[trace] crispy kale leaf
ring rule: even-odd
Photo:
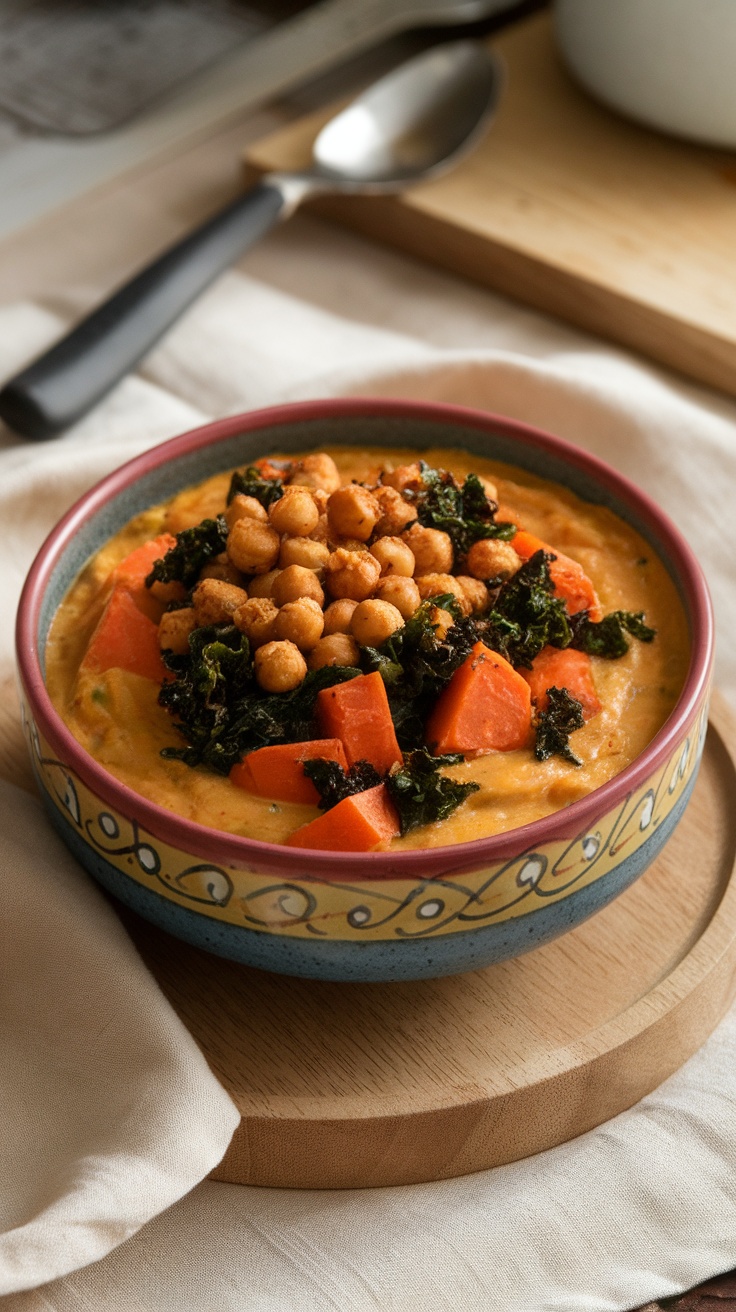
[[[176,677],[162,686],[158,700],[177,720],[177,727],[190,746],[183,748],[165,748],[162,755],[184,761],[189,766],[204,765],[221,774],[226,774],[245,752],[266,745],[310,740],[316,736],[315,701],[321,689],[354,677],[359,671],[350,667],[328,667],[309,673],[299,687],[288,693],[267,695],[255,682],[251,653],[247,639],[233,626],[222,625],[199,628],[190,636],[190,651],[185,657],[164,652],[165,663]]]
[[[320,796],[319,807],[323,810],[329,810],[347,797],[374,787],[382,782],[382,778],[374,766],[364,760],[354,763],[346,772],[337,762],[321,758],[303,761],[303,768],[305,775],[312,780]]]
[[[164,583],[179,581],[189,588],[194,585],[203,566],[212,558],[225,550],[228,532],[228,526],[224,516],[219,516],[215,519],[206,519],[196,526],[176,534],[176,546],[170,549],[163,558],[156,561],[145,581],[147,588],[157,581]]]
[[[362,648],[361,663],[366,672],[378,670],[384,680],[398,741],[403,750],[418,748],[424,741],[424,723],[439,694],[468,655],[476,639],[475,628],[471,620],[462,618],[455,598],[450,594],[443,594],[422,603],[410,619],[378,648]],[[456,620],[441,639],[431,613],[435,606],[449,610]]]
[[[461,487],[449,471],[433,468],[422,461],[420,465],[422,480],[420,488],[411,494],[416,506],[419,522],[424,526],[447,532],[452,541],[456,560],[465,556],[474,542],[484,538],[510,539],[515,533],[515,525],[495,522],[496,503],[488,498],[478,476],[472,473],[468,475]]]
[[[417,827],[445,818],[473,792],[478,791],[479,785],[473,782],[462,784],[439,774],[441,767],[460,763],[463,759],[461,755],[432,756],[424,747],[404,754],[404,763],[386,776],[384,781],[398,813],[402,835]],[[319,808],[328,810],[347,797],[378,785],[383,778],[369,762],[359,761],[346,772],[337,762],[317,759],[303,762],[304,773],[314,782],[320,796]]]
[[[274,502],[282,497],[284,492],[283,483],[280,479],[265,479],[256,467],[250,466],[244,471],[234,471],[227,497],[228,507],[237,494],[253,497],[266,509]]]
[[[570,645],[572,631],[567,616],[564,600],[554,595],[554,588],[549,571],[549,563],[554,557],[540,549],[500,589],[492,610],[477,623],[478,635],[490,647],[504,656],[516,667],[530,668],[534,659],[547,644],[561,649]]]
[[[582,762],[571,749],[568,735],[584,726],[583,705],[564,688],[560,689],[554,686],[547,690],[548,708],[539,713],[536,732],[535,755],[537,760],[543,761],[556,754],[573,765],[580,766]]]
[[[599,622],[593,622],[588,617],[587,612],[581,612],[579,616],[573,616],[571,620],[572,632],[572,647],[592,655],[610,659],[616,659],[624,655],[628,650],[630,645],[625,636],[626,632],[640,641],[650,643],[656,635],[656,630],[644,624],[644,613],[619,610],[608,614]]]
[[[434,757],[423,747],[404,754],[404,764],[387,776],[386,785],[399,816],[401,835],[405,834],[417,827],[445,819],[471,794],[480,788],[476,782],[461,783],[438,773],[441,767],[460,763],[464,758],[457,753]]]

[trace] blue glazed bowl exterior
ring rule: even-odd
[[[236,417],[180,437],[131,463],[88,493],[49,537],[30,573],[19,612],[18,655],[26,732],[34,770],[52,822],[84,867],[114,896],[167,931],[206,950],[250,965],[293,975],[348,981],[410,980],[472,970],[535,948],[573,927],[611,901],[644,872],[672,833],[693,790],[705,737],[712,650],[712,615],[702,576],[686,544],[649,501],[605,466],[550,436],[501,418],[452,407],[381,401],[318,402]],[[228,835],[182,820],[133,793],[101,769],[73,739],[49,701],[43,682],[44,647],[51,620],[65,593],[89,557],[137,512],[224,468],[243,464],[270,450],[298,451],[336,443],[363,446],[453,446],[521,466],[614,510],[646,536],[672,573],[690,620],[693,659],[685,687],[671,718],[639,759],[609,783],[566,809],[533,824],[488,839],[424,851],[354,854],[302,851]]]

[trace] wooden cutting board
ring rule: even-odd
[[[312,203],[315,209],[364,233],[464,275],[623,344],[706,383],[736,394],[736,155],[677,142],[623,120],[588,98],[566,75],[555,52],[549,16],[540,15],[519,24],[491,43],[507,64],[508,84],[499,115],[478,150],[450,174],[395,198],[333,198]],[[251,173],[305,166],[316,132],[335,106],[278,130],[249,149],[247,160]]]

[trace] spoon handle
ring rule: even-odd
[[[0,416],[17,434],[38,440],[52,437],[84,415],[122,377],[131,370],[194,299],[224,270],[277,222],[285,210],[286,200],[279,186],[269,181],[260,183],[204,223],[148,265],[0,390]]]

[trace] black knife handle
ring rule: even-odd
[[[277,222],[286,204],[279,186],[263,182],[247,192],[158,257],[0,390],[0,416],[16,434],[35,439],[51,438],[83,416],[122,377],[131,370],[194,299],[224,270]]]

